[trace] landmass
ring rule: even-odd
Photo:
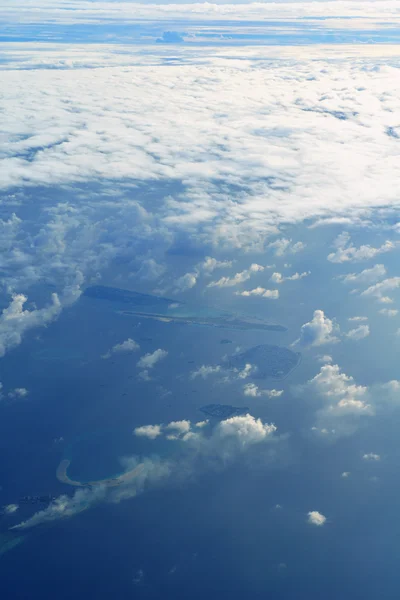
[[[236,407],[231,405],[219,404],[209,404],[198,409],[205,414],[209,416],[218,418],[223,420],[233,416],[239,416],[248,413],[250,409],[247,407]]]
[[[147,294],[111,287],[97,285],[86,288],[83,295],[92,299],[107,300],[116,303],[120,315],[152,319],[167,323],[175,322],[190,325],[196,325],[220,328],[244,330],[257,329],[282,332],[288,330],[284,326],[271,323],[261,318],[239,314],[232,314],[217,308],[200,306],[191,306],[160,296]]]
[[[298,365],[301,359],[301,353],[293,351],[285,347],[265,344],[253,347],[239,354],[234,355],[229,358],[229,367],[242,370],[248,363],[257,368],[252,375],[255,378],[272,378],[277,380],[281,380],[287,377]]]
[[[86,482],[77,481],[72,479],[68,476],[67,471],[71,461],[67,459],[63,459],[58,466],[56,473],[57,479],[63,483],[78,487],[90,487],[100,485],[107,487],[117,487],[132,480],[140,474],[144,467],[143,463],[138,464],[135,468],[114,477],[98,480]]]
[[[98,299],[129,304],[136,306],[156,305],[168,307],[171,304],[182,306],[182,303],[175,300],[169,299],[161,296],[146,294],[128,290],[106,286],[97,285],[88,287],[84,292],[84,296]]]
[[[144,318],[148,318],[167,323],[174,322],[189,325],[196,325],[227,329],[248,330],[256,329],[282,332],[287,330],[284,326],[276,324],[272,324],[254,317],[240,317],[238,318],[233,315],[223,315],[216,317],[208,317],[192,315],[188,316],[171,315],[167,315],[156,313],[149,313],[133,311],[120,311],[122,315]]]

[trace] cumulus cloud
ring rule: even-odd
[[[250,264],[250,268],[237,273],[232,277],[223,277],[216,281],[210,282],[207,287],[232,287],[244,282],[248,280],[254,273],[261,272],[266,268],[256,263]]]
[[[51,322],[60,314],[61,308],[61,303],[56,293],[52,295],[52,303],[48,306],[42,309],[24,310],[24,306],[28,299],[24,294],[15,294],[11,302],[8,307],[4,308],[0,317],[0,357],[5,355],[7,351],[20,344],[24,333],[33,328],[45,325]]]
[[[316,411],[313,418],[316,423],[312,430],[325,436],[336,437],[353,433],[358,427],[361,419],[374,416],[377,410],[370,391],[367,386],[358,385],[352,377],[342,372],[338,365],[325,364],[321,367],[320,372],[303,386],[299,386],[299,390],[310,398],[316,407]]]
[[[146,437],[150,439],[154,439],[161,435],[161,425],[145,425],[147,426],[142,426],[135,428],[133,434],[139,437]]]
[[[268,389],[261,389],[256,385],[252,383],[249,383],[244,386],[243,390],[245,396],[254,397],[258,397],[265,396],[271,398],[276,398],[282,396],[284,390]]]
[[[26,388],[20,387],[22,388],[15,388],[9,391],[7,395],[11,399],[24,398],[28,396],[29,392]]]
[[[287,254],[295,254],[301,251],[305,248],[305,243],[299,242],[293,244],[291,239],[281,238],[269,244],[268,244],[267,248],[273,249],[275,256],[279,257],[283,256]]]
[[[356,285],[361,284],[370,284],[375,282],[383,278],[386,274],[386,267],[382,264],[375,264],[373,268],[366,269],[358,273],[350,273],[346,275],[339,276],[343,283],[348,284]]]
[[[326,364],[332,363],[333,359],[332,356],[328,355],[322,355],[318,357],[318,362]]]
[[[324,525],[326,521],[326,517],[321,513],[318,511],[311,511],[309,512],[308,513],[308,523],[312,525],[319,526],[320,526]]]
[[[396,247],[396,244],[390,241],[387,241],[378,248],[367,245],[363,245],[356,247],[351,241],[350,233],[345,232],[340,234],[334,244],[336,250],[328,255],[328,260],[333,263],[356,262],[372,259],[379,254],[391,251]]]
[[[192,273],[187,273],[182,276],[176,280],[174,284],[175,286],[175,293],[183,292],[194,287],[197,282],[197,273],[191,272]]]
[[[386,294],[400,287],[400,277],[393,277],[384,280],[369,287],[361,293],[361,296],[368,297],[372,297],[376,298],[379,302],[388,303],[393,302],[393,299]]]
[[[284,276],[280,273],[279,272],[275,272],[271,275],[270,280],[270,281],[274,283],[281,284],[285,281],[293,281],[302,279],[305,277],[309,276],[311,272],[310,271],[306,271],[306,272],[299,273],[297,272],[290,276]]]
[[[195,379],[198,377],[200,377],[204,379],[208,378],[209,376],[220,372],[221,370],[221,366],[219,365],[214,366],[208,365],[203,365],[198,369],[194,371],[190,374],[191,379]]]
[[[324,312],[321,310],[315,310],[314,312],[313,319],[309,322],[302,325],[299,339],[293,343],[304,347],[313,346],[318,346],[330,343],[335,343],[339,341],[339,338],[335,334],[339,333],[339,327],[332,320],[325,316]]]
[[[384,308],[379,310],[379,313],[388,317],[394,317],[398,314],[398,310],[396,309],[392,309]]]
[[[157,349],[152,353],[148,353],[141,357],[136,366],[141,369],[151,369],[161,360],[165,358],[168,354],[168,352],[162,349]]]
[[[360,326],[351,330],[345,334],[346,337],[350,339],[355,341],[363,339],[368,336],[369,336],[370,332],[370,330],[369,325],[360,325]]]
[[[226,261],[219,261],[213,257],[207,256],[203,262],[198,265],[198,268],[208,274],[211,274],[214,270],[222,268],[230,268],[232,265],[232,261],[224,260]]]
[[[278,299],[279,297],[279,291],[277,290],[271,290],[260,287],[258,287],[251,290],[247,290],[240,292],[235,292],[235,296],[236,295],[244,297],[257,296],[265,298],[274,299]]]
[[[128,339],[123,342],[115,344],[109,351],[102,356],[103,359],[109,359],[113,354],[120,353],[125,353],[139,350],[140,348],[139,344],[129,337]]]
[[[381,458],[379,454],[374,453],[370,452],[363,455],[363,460],[370,461],[380,461]]]

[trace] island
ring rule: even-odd
[[[240,314],[233,314],[215,307],[207,306],[191,306],[164,297],[111,287],[98,285],[89,287],[84,292],[83,297],[98,300],[106,300],[116,305],[116,313],[129,317],[152,319],[165,323],[179,323],[185,325],[191,325],[240,330],[262,330],[283,332],[288,329],[281,325],[272,323],[262,318]]]
[[[261,379],[270,378],[277,380],[285,379],[298,365],[301,359],[301,353],[293,351],[285,347],[265,344],[252,347],[241,353],[230,356],[229,361],[230,368],[238,370],[244,369],[249,363],[256,369],[252,373],[252,377]]]
[[[223,420],[235,416],[239,416],[248,413],[250,409],[247,407],[236,407],[231,405],[219,404],[209,404],[200,408],[199,410],[208,416],[217,418]]]
[[[61,482],[72,486],[81,487],[91,487],[101,485],[107,487],[116,487],[129,482],[134,479],[143,471],[144,465],[143,463],[138,464],[135,468],[113,477],[93,481],[83,482],[71,479],[68,475],[67,471],[71,461],[68,459],[63,459],[58,466],[56,473],[57,479]]]

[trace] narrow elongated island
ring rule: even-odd
[[[144,467],[143,463],[138,464],[135,468],[113,477],[93,481],[83,482],[71,479],[67,473],[68,468],[70,464],[70,460],[66,459],[63,459],[58,466],[56,473],[57,478],[60,482],[77,487],[91,487],[101,485],[107,487],[116,487],[126,483],[136,478],[142,471]]]

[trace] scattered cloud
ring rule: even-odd
[[[162,349],[157,349],[152,353],[148,353],[141,357],[136,366],[141,369],[151,369],[161,360],[165,358],[168,354],[168,352]]]
[[[376,298],[379,302],[388,303],[393,302],[393,299],[387,296],[387,292],[400,288],[400,277],[393,277],[384,280],[369,287],[361,293],[361,296],[368,297],[372,297]]]
[[[249,414],[226,419],[220,422],[210,431],[202,426],[196,428],[197,432],[187,431],[182,435],[187,426],[188,421],[172,422],[163,427],[162,425],[149,425],[136,428],[133,434],[144,436],[153,441],[165,432],[165,438],[173,443],[177,443],[174,436],[171,441],[170,431],[178,431],[182,452],[175,460],[165,459],[155,456],[141,458],[142,470],[132,481],[126,481],[117,488],[107,488],[101,485],[90,488],[78,489],[72,497],[64,495],[59,497],[46,508],[36,513],[31,517],[13,527],[14,530],[22,530],[59,519],[69,518],[104,500],[116,503],[133,497],[154,485],[158,487],[164,482],[175,481],[181,485],[184,481],[192,479],[195,474],[212,469],[221,469],[241,456],[245,457],[252,447],[276,442],[279,440],[274,435],[277,430],[276,425],[265,423]],[[122,460],[125,470],[131,470],[139,464],[137,456]],[[265,460],[273,461],[275,454],[268,451]]]
[[[362,456],[363,460],[370,461],[380,461],[381,458],[379,454],[374,453],[370,452],[372,453],[367,453]]]
[[[191,379],[197,379],[195,378],[200,377],[204,379],[208,378],[209,376],[218,373],[220,373],[221,369],[220,365],[213,366],[209,365],[202,365],[200,368],[195,371],[194,371],[190,374]]]
[[[374,267],[364,270],[359,273],[351,273],[344,275],[339,276],[343,283],[348,284],[356,285],[363,284],[371,284],[383,278],[386,274],[386,267],[382,264],[376,264]]]
[[[219,261],[213,257],[207,256],[203,262],[198,265],[198,268],[208,274],[211,274],[214,270],[222,268],[230,268],[232,265],[232,261]]]
[[[370,332],[370,330],[369,325],[361,325],[356,328],[351,330],[345,334],[344,335],[348,338],[352,340],[357,341],[363,339],[368,336],[369,336]]]
[[[326,517],[318,511],[311,511],[309,512],[308,513],[308,523],[317,526],[322,526],[324,525],[326,521]]]
[[[176,280],[174,284],[175,288],[174,292],[177,293],[183,292],[193,288],[197,282],[197,273],[191,272],[192,273],[187,273],[182,276]]]
[[[17,512],[19,508],[19,505],[17,504],[9,504],[2,507],[2,514],[5,515],[11,515]]]
[[[306,271],[306,272],[299,273],[297,272],[290,276],[284,276],[280,273],[279,272],[275,272],[271,275],[270,280],[270,281],[274,283],[281,284],[285,281],[291,281],[303,279],[303,278],[308,276],[312,273],[310,271]]]
[[[353,316],[348,318],[348,321],[353,322],[360,322],[367,321],[368,319],[368,317],[364,316]]]
[[[396,309],[392,309],[384,308],[379,310],[379,313],[388,317],[394,317],[398,314],[398,310]]]
[[[359,247],[355,247],[351,241],[350,233],[344,232],[337,237],[334,244],[335,252],[328,254],[328,260],[334,263],[355,262],[369,260],[382,253],[385,253],[394,250],[397,244],[387,240],[384,244],[377,248],[367,245],[362,245]]]
[[[261,272],[266,268],[256,263],[252,263],[248,269],[242,271],[237,273],[232,277],[223,277],[216,281],[210,282],[207,287],[232,287],[244,282],[248,280],[254,273]]]
[[[108,359],[114,354],[121,353],[125,353],[139,350],[140,348],[139,344],[129,337],[125,342],[115,344],[109,351],[102,356],[103,359]]]
[[[25,388],[15,388],[11,390],[7,394],[10,399],[24,398],[29,395],[29,391]]]
[[[161,434],[161,425],[145,425],[147,426],[142,426],[135,428],[133,432],[135,436],[142,437],[146,437],[150,439],[154,439],[160,436]]]
[[[258,397],[265,396],[271,398],[276,398],[282,396],[284,390],[268,389],[261,389],[256,385],[252,383],[249,383],[244,386],[243,390],[245,396],[254,397]]]
[[[235,296],[236,295],[244,297],[257,296],[265,298],[274,299],[278,299],[279,297],[279,291],[277,290],[271,290],[260,287],[251,290],[247,290],[240,292],[235,292]]]
[[[302,242],[298,242],[293,244],[291,239],[284,238],[280,238],[271,243],[266,246],[274,251],[275,256],[279,257],[283,256],[287,254],[295,254],[303,250],[307,246]]]
[[[344,472],[342,472],[341,477],[344,478],[349,478],[351,474],[350,472],[346,471]]]
[[[301,330],[300,337],[293,345],[297,344],[304,347],[323,345],[329,343],[335,343],[339,341],[339,338],[335,335],[339,333],[339,327],[332,320],[325,316],[324,312],[321,310],[315,310],[314,312],[313,319],[309,322],[302,325]]]

